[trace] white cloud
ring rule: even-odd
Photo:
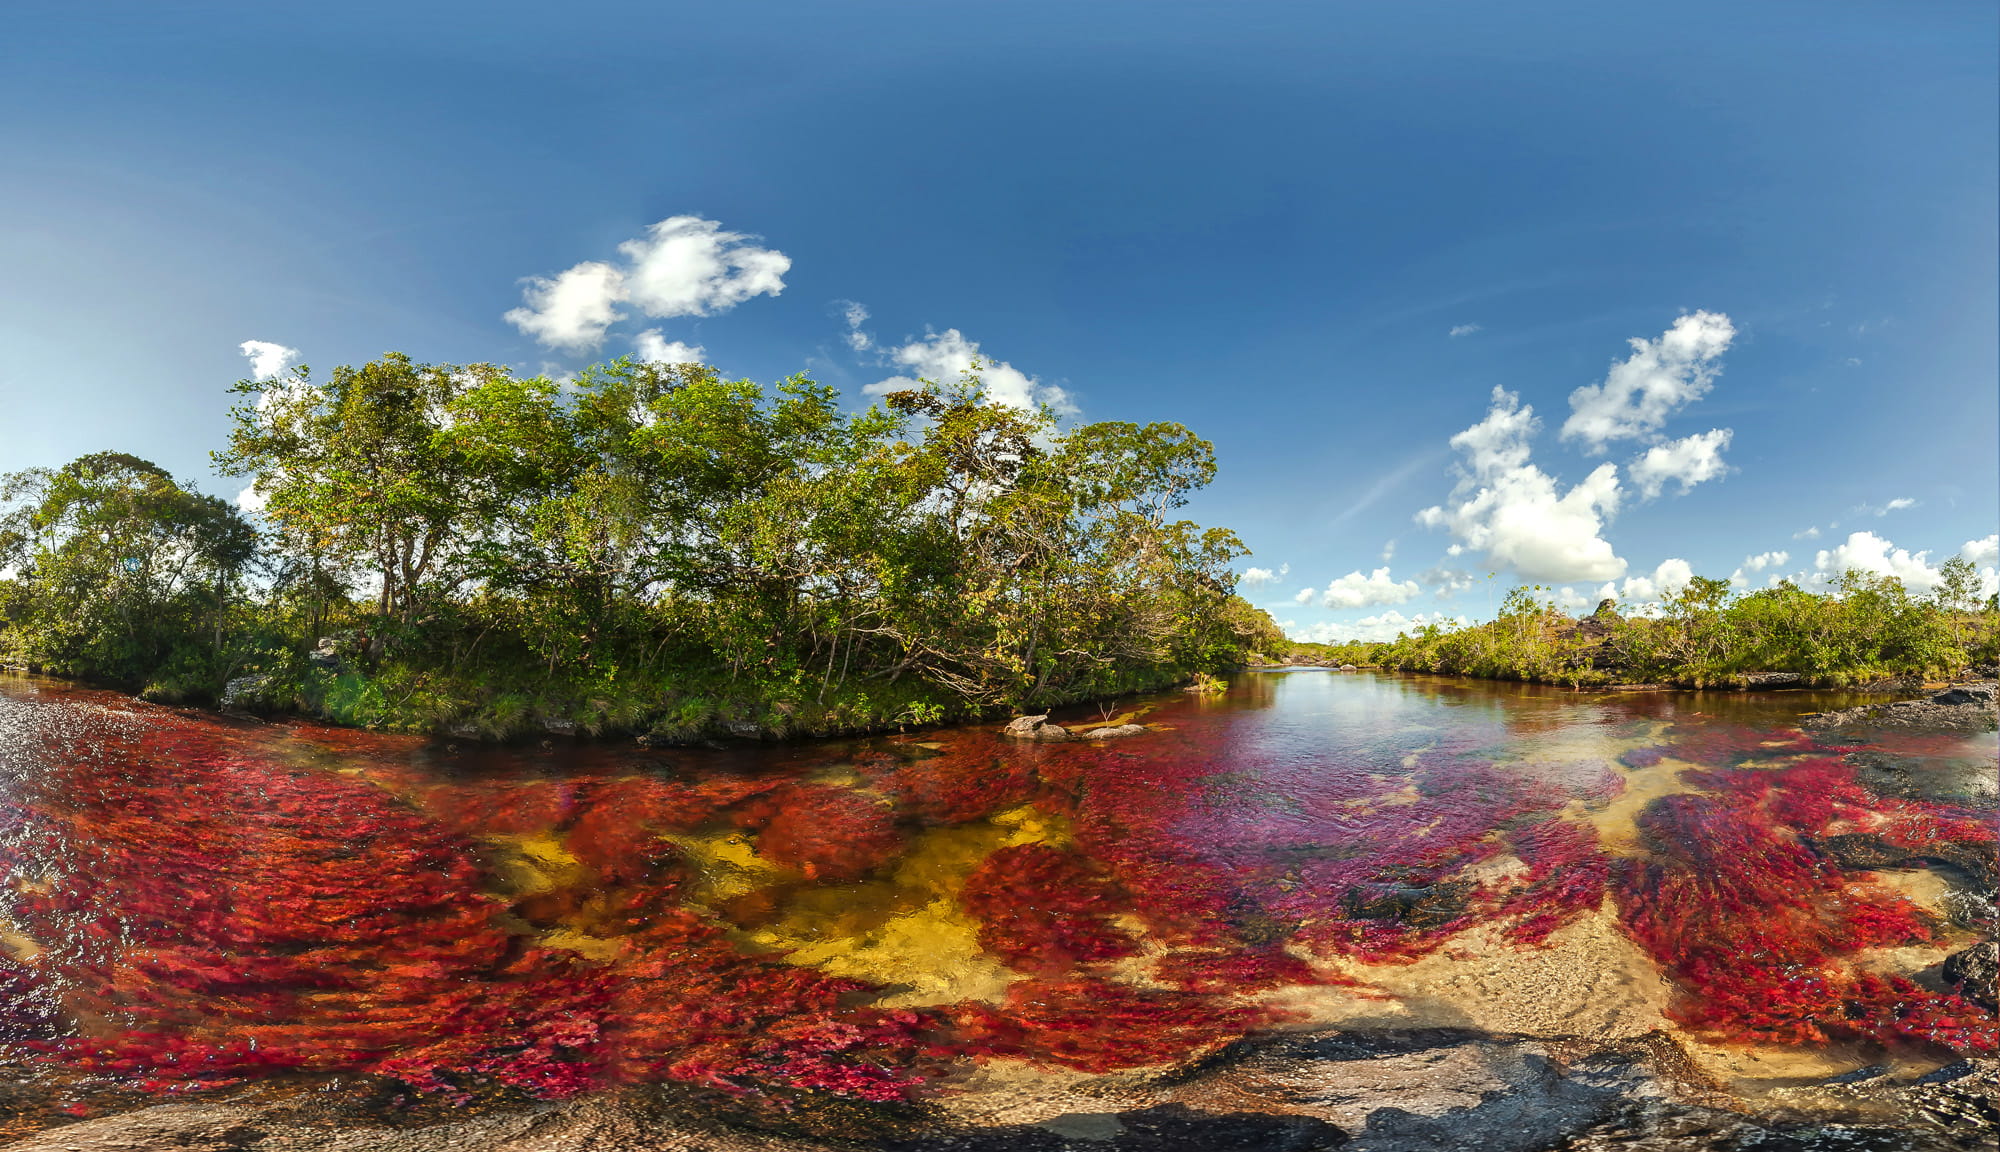
[[[1626,578],[1620,590],[1607,583],[1600,591],[1600,597],[1615,597],[1628,604],[1637,604],[1654,601],[1680,592],[1691,582],[1693,575],[1691,565],[1683,559],[1671,558],[1661,562],[1650,576],[1636,575]]]
[[[1781,567],[1789,562],[1790,554],[1785,551],[1768,551],[1746,557],[1742,566],[1753,572],[1760,572],[1768,568]]]
[[[1918,503],[1915,499],[1904,497],[1892,499],[1881,505],[1860,505],[1855,508],[1855,512],[1881,517],[1893,512],[1915,507]]]
[[[1078,410],[1062,388],[1045,384],[1002,361],[982,355],[978,343],[966,339],[957,329],[948,329],[892,350],[892,359],[912,374],[895,376],[866,386],[862,391],[873,396],[920,387],[919,377],[943,385],[955,384],[978,363],[977,371],[989,401],[1025,409],[1042,403],[1061,415],[1073,414]]]
[[[252,379],[259,382],[272,380],[282,375],[292,367],[301,357],[300,351],[277,343],[257,340],[246,340],[239,345],[240,351],[250,362]]]
[[[1437,566],[1419,573],[1416,578],[1422,584],[1436,588],[1435,597],[1440,600],[1447,599],[1474,586],[1476,582],[1472,573],[1462,570],[1441,566]]]
[[[1735,329],[1726,314],[1699,311],[1681,316],[1657,340],[1631,339],[1632,355],[1612,367],[1602,384],[1580,387],[1569,396],[1572,413],[1561,430],[1562,440],[1580,439],[1588,452],[1601,453],[1610,441],[1654,435],[1673,412],[1707,393],[1720,369],[1717,360],[1734,339]]]
[[[1378,615],[1367,616],[1352,622],[1317,622],[1301,628],[1286,622],[1283,626],[1292,640],[1333,644],[1344,641],[1391,641],[1399,633],[1415,631],[1431,624],[1461,629],[1471,623],[1466,617],[1419,613],[1407,617],[1393,609]]]
[[[836,301],[842,308],[843,318],[848,330],[845,338],[850,347],[857,352],[866,351],[873,347],[874,341],[872,334],[861,330],[861,325],[869,319],[870,314],[862,304],[852,301]]]
[[[1484,329],[1478,322],[1453,326],[1449,331],[1450,339],[1456,339],[1476,334]]]
[[[1512,570],[1526,579],[1554,582],[1613,579],[1625,574],[1626,565],[1600,533],[1617,509],[1620,496],[1616,466],[1604,463],[1566,492],[1559,491],[1555,479],[1531,463],[1528,442],[1539,426],[1530,407],[1520,406],[1517,395],[1495,387],[1487,418],[1450,439],[1466,459],[1447,505],[1423,509],[1415,518],[1425,526],[1447,528],[1468,547],[1484,551],[1491,566]]]
[[[685,363],[699,364],[705,362],[705,349],[698,345],[690,345],[680,341],[667,341],[659,328],[652,328],[638,333],[634,339],[635,349],[640,359],[647,362],[668,364]]]
[[[1351,608],[1402,603],[1416,596],[1421,589],[1415,581],[1393,581],[1389,568],[1385,566],[1365,575],[1358,570],[1331,581],[1320,597],[1322,605],[1331,608]]]
[[[1240,584],[1253,588],[1259,588],[1271,582],[1277,578],[1277,574],[1271,570],[1259,567],[1252,567],[1243,572],[1238,580]]]
[[[1317,593],[1315,588],[1307,587],[1299,590],[1293,597],[1293,602],[1302,605],[1308,604],[1313,600]]]
[[[508,311],[504,318],[545,345],[583,352],[598,346],[609,326],[624,318],[617,305],[629,304],[648,317],[706,316],[729,309],[756,295],[780,295],[791,260],[781,252],[756,246],[746,234],[723,231],[719,223],[694,216],[674,216],[651,225],[644,236],[619,244],[623,267],[600,261],[582,262],[552,277],[527,277],[523,295],[526,306]]]
[[[1896,577],[1914,594],[1928,593],[1938,580],[1938,571],[1928,564],[1928,552],[1911,552],[1893,546],[1891,542],[1866,531],[1853,532],[1843,544],[1816,553],[1814,578],[1830,582],[1849,569]]]
[[[1643,499],[1657,498],[1669,480],[1678,481],[1683,495],[1698,483],[1724,475],[1728,469],[1720,455],[1732,439],[1732,430],[1714,429],[1707,432],[1655,445],[1628,465],[1627,472]]]
[[[623,298],[624,276],[617,268],[602,262],[583,262],[551,278],[530,277],[522,294],[527,306],[509,310],[503,318],[544,345],[576,351],[590,350],[599,344],[610,325],[624,318],[614,305]]]

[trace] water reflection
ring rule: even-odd
[[[1296,672],[1241,676],[1227,696],[1149,701],[1146,735],[1097,744],[1014,745],[987,728],[788,748],[462,747],[305,724],[236,724],[19,678],[0,686],[0,768],[6,775],[0,1024],[11,1060],[160,1091],[310,1073],[375,1073],[423,1094],[505,1090],[552,1098],[615,1083],[675,1080],[739,1091],[901,1098],[973,1060],[1010,1060],[1094,1072],[1174,1063],[1264,1027],[1397,1021],[1623,1036],[1676,1027],[1699,1053],[1760,1044],[1792,1061],[1892,1058],[1932,1063],[1996,1048],[1993,1015],[1951,993],[1934,969],[1991,922],[1994,738],[1896,736],[1867,749],[1816,746],[1789,724],[1798,713],[1844,703],[1825,694],[1591,693],[1437,678]]]

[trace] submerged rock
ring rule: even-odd
[[[1942,967],[1943,978],[1967,998],[1991,1010],[2000,1010],[2000,996],[1996,996],[1996,985],[2000,983],[2000,946],[1991,941],[1981,941],[1948,957]]]

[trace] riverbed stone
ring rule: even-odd
[[[1065,727],[1049,723],[1047,714],[1015,717],[1001,732],[1006,738],[1045,742],[1070,740],[1073,734]]]

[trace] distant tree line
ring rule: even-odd
[[[1786,583],[1740,595],[1726,581],[1697,577],[1662,601],[1657,615],[1622,617],[1610,603],[1578,621],[1536,595],[1546,589],[1516,588],[1493,621],[1461,627],[1432,625],[1382,644],[1343,647],[1366,662],[1387,668],[1572,685],[1635,682],[1667,683],[1688,687],[1740,687],[1773,682],[1772,673],[1806,686],[1849,686],[1888,679],[1948,675],[2000,658],[2000,605],[1980,597],[1977,571],[1963,556],[1942,565],[1941,578],[1929,596],[1914,595],[1895,577],[1850,570],[1821,592]]]
[[[1103,422],[1061,428],[1050,414],[986,402],[977,377],[892,394],[862,412],[843,412],[831,388],[797,376],[769,391],[700,365],[613,362],[565,383],[489,365],[427,365],[395,353],[316,382],[304,367],[278,380],[241,383],[222,471],[249,479],[262,508],[261,529],[225,502],[185,490],[155,464],[116,453],[8,475],[0,496],[0,655],[53,672],[134,687],[156,697],[304,709],[349,722],[503,735],[532,729],[829,732],[936,721],[1158,688],[1230,666],[1277,634],[1268,617],[1233,595],[1237,537],[1174,515],[1216,472],[1213,447],[1178,424]]]

